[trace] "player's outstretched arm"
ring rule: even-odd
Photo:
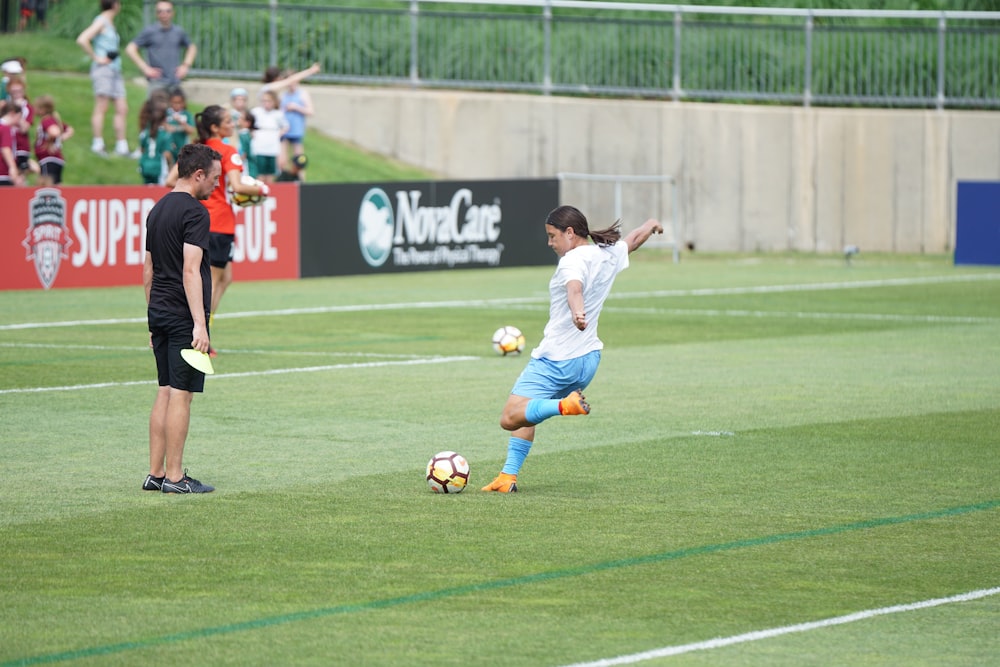
[[[317,62],[312,64],[309,68],[291,74],[284,78],[273,81],[266,84],[262,87],[262,91],[279,91],[293,84],[299,83],[312,75],[321,72],[321,65]]]
[[[643,245],[653,234],[663,234],[663,229],[662,225],[658,220],[650,218],[644,224],[630,232],[624,239],[628,247],[629,253],[633,252]]]

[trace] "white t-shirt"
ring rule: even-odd
[[[560,361],[577,358],[595,350],[603,349],[603,343],[598,336],[598,320],[605,301],[609,294],[616,275],[630,266],[628,247],[623,240],[606,247],[590,244],[572,249],[561,258],[549,284],[550,298],[550,314],[541,343],[531,352],[532,357]],[[578,280],[582,283],[587,326],[582,332],[575,327],[567,299],[566,285],[570,280]]]
[[[251,108],[251,113],[254,117],[256,126],[251,139],[251,151],[254,156],[262,156],[275,157],[280,154],[281,146],[281,137],[287,130],[288,124],[284,114],[280,109],[265,110],[262,106]]]

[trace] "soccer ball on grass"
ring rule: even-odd
[[[492,344],[495,351],[502,356],[519,354],[524,350],[526,342],[525,337],[519,329],[513,326],[504,326],[495,331],[492,338]]]
[[[232,203],[239,207],[247,207],[259,205],[266,199],[266,195],[249,195],[238,193],[230,189],[229,192]],[[241,178],[241,182],[247,185],[251,185],[259,187],[264,184],[262,182],[245,174]]]
[[[427,464],[426,479],[431,489],[437,493],[460,493],[467,485],[470,473],[470,466],[464,457],[453,451],[443,451],[434,455]]]

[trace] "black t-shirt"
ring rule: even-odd
[[[154,205],[147,217],[146,250],[150,252],[153,266],[153,277],[150,295],[149,308],[190,317],[190,311],[183,285],[183,247],[185,243],[200,247],[203,251],[200,272],[202,280],[203,302],[206,313],[210,310],[212,285],[209,260],[210,216],[203,203],[185,192],[170,192]]]

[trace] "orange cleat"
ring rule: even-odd
[[[504,493],[510,493],[517,492],[517,476],[513,474],[501,473],[491,483],[480,490],[488,492],[492,491]]]
[[[584,415],[589,414],[591,408],[580,391],[576,390],[560,401],[559,408],[561,415]]]

